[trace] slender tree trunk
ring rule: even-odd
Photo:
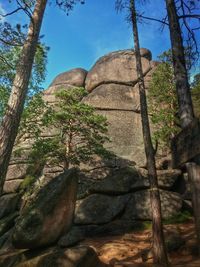
[[[37,0],[35,6],[34,10],[29,27],[27,37],[22,49],[15,77],[12,88],[11,94],[9,99],[8,104],[0,129],[0,195],[2,192],[6,174],[12,151],[17,134],[20,121],[23,110],[25,99],[27,93],[28,85],[30,77],[35,54],[37,45],[42,22],[45,9],[46,8],[47,0]]]
[[[194,120],[194,114],[192,101],[190,87],[188,79],[187,71],[184,52],[183,42],[182,35],[176,8],[175,1],[173,0],[166,0],[166,4],[168,16],[170,33],[172,51],[173,59],[174,70],[176,85],[176,89],[178,98],[179,108],[179,113],[181,124],[182,129],[189,127],[190,123]],[[199,215],[200,209],[200,166],[194,163],[187,162],[186,166],[190,182],[192,191],[193,207],[195,222],[197,240],[198,244],[199,254],[200,256],[200,219]],[[198,157],[199,162],[200,157]]]
[[[193,162],[192,163],[188,163],[186,164],[187,166],[188,175],[191,186],[191,191],[193,192],[192,197],[192,203],[195,216],[195,222],[196,232],[198,244],[198,252],[200,256],[200,213],[199,209],[200,205],[200,181],[200,166]]]
[[[166,0],[167,13],[168,13],[169,26],[171,42],[173,60],[174,70],[176,85],[179,107],[179,114],[182,128],[184,128],[192,122],[194,115],[191,95],[186,66],[184,51],[182,36],[178,17],[174,0]]]
[[[150,197],[152,212],[152,222],[153,244],[153,249],[154,263],[158,264],[162,264],[162,266],[168,266],[168,260],[164,240],[162,221],[161,210],[161,204],[157,178],[154,149],[152,143],[148,116],[146,96],[142,67],[140,52],[139,39],[138,33],[136,13],[135,6],[135,0],[130,0],[130,7],[132,24],[133,30],[135,51],[136,63],[139,86],[140,99],[141,115],[143,134],[144,143],[147,162],[148,173],[150,184]]]

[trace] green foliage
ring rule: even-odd
[[[109,157],[110,153],[103,147],[104,142],[109,140],[106,135],[107,131],[107,122],[105,117],[95,114],[95,110],[93,107],[81,102],[82,98],[87,94],[86,90],[82,88],[72,88],[74,89],[60,90],[56,95],[57,101],[53,106],[49,107],[41,118],[42,125],[51,129],[56,129],[56,133],[54,137],[48,138],[43,138],[36,136],[30,157],[34,161],[44,162],[48,161],[55,164],[64,163],[64,168],[69,168],[69,165],[78,165],[82,162],[85,163],[92,159],[94,155]]]
[[[154,141],[158,143],[161,147],[165,148],[170,146],[170,141],[173,136],[179,131],[177,115],[178,109],[178,105],[177,101],[175,84],[173,72],[173,68],[171,62],[171,55],[170,51],[163,53],[160,57],[161,63],[157,67],[154,73],[153,73],[151,82],[148,94],[149,110],[149,114],[151,115],[151,120],[154,126],[155,131],[153,135]]]
[[[143,221],[143,223],[142,221],[138,230],[142,231],[146,230],[150,230],[152,227],[152,222],[150,221]]]
[[[188,211],[181,211],[183,212],[179,212],[173,216],[167,219],[163,220],[163,222],[165,225],[169,224],[173,224],[184,223],[190,221],[192,217],[190,212]]]
[[[19,189],[21,193],[24,192],[28,190],[32,187],[36,180],[36,177],[29,175],[27,175],[24,179],[22,183],[21,184]]]
[[[191,90],[193,103],[194,108],[195,116],[199,118],[200,118],[200,73],[199,73],[194,76],[194,79],[191,85],[192,91]]]
[[[0,45],[0,102],[0,121],[3,116],[11,90],[12,84],[14,79],[17,66],[21,50],[21,46],[10,46]],[[42,89],[41,85],[45,78],[46,71],[47,55],[48,48],[42,44],[38,44],[36,55],[34,61],[31,78],[29,84],[29,88],[28,92],[27,103],[31,97]]]
[[[19,138],[27,133],[35,137],[39,137],[43,128],[44,124],[42,120],[41,122],[41,117],[44,112],[48,110],[48,106],[47,105],[44,101],[42,97],[42,93],[37,93],[32,98],[28,103],[28,104],[24,109],[21,120],[20,125],[18,138]]]

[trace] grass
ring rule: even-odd
[[[183,212],[179,212],[175,215],[167,219],[163,220],[163,224],[167,225],[168,224],[175,224],[184,223],[190,221],[192,217],[191,213],[188,211],[181,211]]]

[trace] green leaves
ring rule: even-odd
[[[2,119],[6,105],[7,105],[8,100],[11,90],[12,85],[15,75],[17,65],[21,50],[21,46],[7,46],[1,45],[0,48],[0,120]],[[28,102],[30,98],[36,93],[42,90],[41,85],[45,78],[46,70],[47,56],[48,48],[42,44],[38,44],[36,55],[34,61],[31,78],[29,84],[28,96],[26,102]]]
[[[47,161],[56,164],[60,164],[64,163],[64,168],[67,168],[71,165],[79,165],[81,162],[86,163],[95,155],[109,157],[110,153],[103,147],[104,142],[109,141],[107,134],[107,122],[106,118],[95,113],[95,109],[91,106],[84,104],[81,100],[88,94],[84,88],[73,88],[65,90],[60,90],[56,95],[56,101],[53,105],[45,107],[38,101],[39,107],[44,108],[45,111],[40,119],[40,131],[35,136],[35,143],[30,156],[33,160],[37,160],[42,157],[42,161]],[[41,129],[45,127],[48,129],[56,129],[56,134],[50,138],[41,138]],[[32,105],[37,111],[37,105],[33,103]],[[27,111],[29,115],[30,119],[30,112]],[[29,110],[33,110],[31,106]]]
[[[150,116],[151,114],[151,120],[154,126],[154,130],[153,139],[163,148],[170,147],[171,138],[179,131],[177,115],[178,109],[178,104],[176,94],[175,82],[174,78],[173,69],[171,62],[172,59],[170,51],[166,51],[160,56],[161,62],[157,67],[155,71],[152,76],[152,79],[148,93],[149,111]]]
[[[193,83],[191,85],[192,89],[191,94],[192,92],[192,97],[194,109],[195,115],[196,117],[200,118],[200,73],[199,73],[194,76],[194,78]]]

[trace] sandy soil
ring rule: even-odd
[[[120,267],[143,267],[152,266],[152,262],[151,253],[148,257],[144,263],[142,259],[143,252],[151,248],[151,230],[145,230],[143,231],[133,232],[127,233],[123,235],[102,237],[94,238],[85,240],[83,243],[92,246],[97,252],[101,261],[111,266]],[[182,224],[170,225],[165,226],[165,235],[167,236],[171,233],[178,233],[185,242],[178,250],[173,252],[169,253],[169,258],[172,266],[181,267],[200,267],[200,260],[195,254],[196,243],[194,229],[194,225],[193,221]]]

